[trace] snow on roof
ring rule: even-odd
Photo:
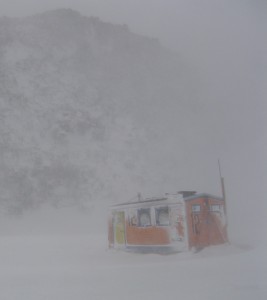
[[[129,202],[121,203],[113,205],[111,206],[114,207],[128,205],[138,204],[151,203],[163,201],[165,201],[169,199],[166,197],[162,197],[156,198],[156,197],[154,198],[149,198],[143,199],[139,201]]]
[[[218,200],[222,201],[224,200],[222,197],[216,196],[206,193],[197,193],[189,195],[191,196],[186,196],[182,197],[180,192],[176,194],[168,194],[167,193],[165,197],[155,197],[143,199],[136,201],[130,201],[122,203],[115,204],[110,207],[115,209],[122,206],[130,207],[131,206],[143,206],[148,205],[148,206],[156,204],[172,204],[181,201],[182,198],[184,201],[188,201],[193,200],[199,198],[206,198]]]
[[[217,200],[221,200],[221,201],[225,200],[221,197],[206,193],[197,193],[199,194],[195,194],[191,196],[185,197],[184,200],[187,201],[192,200],[198,198],[207,198],[212,199],[210,198]]]

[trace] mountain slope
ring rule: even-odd
[[[156,174],[153,166],[158,157],[152,158],[155,147],[163,150],[167,131],[176,130],[172,121],[181,118],[183,123],[184,108],[188,103],[187,99],[190,95],[186,82],[186,70],[175,55],[162,47],[158,41],[131,33],[126,26],[107,24],[94,17],[85,17],[72,10],[61,9],[22,19],[0,18],[0,104],[1,108],[0,129],[1,156],[0,181],[1,204],[4,208],[15,212],[27,207],[35,207],[44,202],[50,202],[55,205],[86,204],[103,199],[113,200],[124,197],[129,198],[140,190],[153,186],[157,180],[162,180],[160,173]],[[170,123],[167,128],[161,123],[169,118]]]

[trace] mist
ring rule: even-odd
[[[185,299],[266,299],[266,283],[267,207],[265,193],[267,178],[267,100],[267,2],[263,0],[106,0],[24,0],[0,0],[0,234],[0,253],[2,290],[0,298],[7,299],[158,299],[181,296]],[[225,181],[229,243],[208,248],[196,253],[191,252],[165,256],[125,253],[108,250],[108,212],[111,205],[132,201],[140,192],[143,198],[159,196],[184,190],[201,192],[222,196],[218,161]]]

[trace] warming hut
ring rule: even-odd
[[[109,219],[109,232],[108,236],[110,248],[121,249],[142,252],[154,252],[161,253],[180,252],[189,250],[193,248],[198,249],[211,245],[221,244],[227,242],[225,203],[223,198],[204,193],[199,194],[195,192],[187,191],[183,191],[176,194],[167,194],[163,197],[145,199],[134,202],[130,202],[114,205],[110,208]]]

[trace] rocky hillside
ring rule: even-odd
[[[85,17],[72,10],[62,9],[20,19],[1,17],[0,22],[0,195],[2,211],[19,212],[25,208],[36,207],[45,202],[58,206],[78,204],[88,206],[95,202],[107,199],[111,202],[118,199],[127,200],[140,191],[151,188],[166,176],[168,167],[160,158],[162,154],[177,157],[177,153],[171,153],[173,135],[182,139],[184,135],[185,108],[189,105],[188,98],[192,96],[192,86],[188,89],[187,70],[175,55],[161,46],[157,40],[131,33],[126,26],[105,23],[94,17]]]

